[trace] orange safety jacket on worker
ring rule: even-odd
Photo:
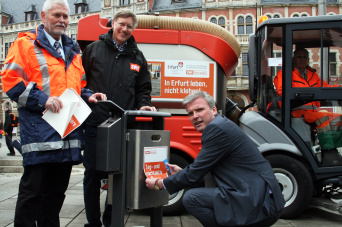
[[[332,142],[323,144],[331,134],[341,130],[341,123],[342,119],[341,115],[336,113],[322,112],[318,112],[318,108],[320,107],[320,101],[314,101],[293,109],[291,113],[293,117],[297,118],[302,117],[305,122],[311,123],[315,123],[317,127],[318,136],[322,138],[320,141],[322,141],[321,145],[323,149],[330,149],[336,147]],[[321,87],[321,83],[323,82],[323,87],[338,87],[341,85],[330,85],[326,82],[321,80],[315,70],[308,66],[306,67],[307,73],[307,80],[304,79],[296,68],[293,69],[292,74],[292,87]],[[277,90],[277,94],[282,97],[282,70],[280,70],[274,79],[274,84]],[[278,102],[280,106],[281,108],[281,102]],[[341,144],[342,139],[339,139]],[[321,137],[326,137],[324,139]]]
[[[81,153],[84,143],[81,127],[78,128],[63,139],[42,117],[45,105],[49,97],[56,96],[60,96],[67,88],[72,88],[87,102],[92,93],[90,90],[82,88],[86,85],[85,75],[77,44],[70,38],[64,34],[61,37],[62,42],[65,55],[65,61],[61,56],[49,42],[43,30],[45,25],[41,24],[35,30],[24,33],[19,33],[17,40],[13,42],[7,56],[4,68],[1,72],[3,89],[10,98],[18,103],[18,109],[21,129],[20,132],[23,156],[23,166],[34,165],[42,163],[49,163],[68,162],[79,163],[83,160]]]

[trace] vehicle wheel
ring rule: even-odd
[[[182,199],[184,194],[186,190],[182,190],[178,192],[170,195],[169,194],[169,199],[168,204],[163,206],[163,214],[166,215],[172,216],[175,215],[179,215],[184,209],[182,202]],[[181,167],[181,168],[185,168],[185,167],[190,164],[183,158],[179,156],[174,154],[170,154],[170,164],[175,164]]]
[[[306,209],[312,198],[313,194],[313,187],[312,178],[308,170],[304,164],[298,160],[294,158],[284,155],[273,155],[265,157],[270,163],[281,188],[283,196],[285,200],[285,207],[282,213],[281,218],[288,219],[296,218]]]

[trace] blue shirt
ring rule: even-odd
[[[117,48],[120,53],[124,51],[127,45],[127,41],[123,44],[119,46],[115,41],[113,38],[113,40],[114,44],[116,48]]]
[[[52,47],[54,47],[54,44],[56,41],[60,43],[61,47],[61,55],[63,59],[64,60],[65,60],[65,56],[62,43],[61,40],[61,39],[58,41],[53,38],[50,34],[45,31],[45,29],[43,29],[44,32],[48,40]]]

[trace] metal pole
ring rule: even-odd
[[[329,76],[329,54],[328,49],[329,48],[325,47],[323,48],[322,49],[322,53],[321,55],[323,58],[321,62],[322,62],[321,69],[321,78],[327,82],[328,82]],[[325,15],[327,14],[326,1],[327,0],[318,0],[318,11],[319,15]]]

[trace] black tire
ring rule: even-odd
[[[183,204],[182,203],[182,199],[186,189],[185,189],[171,195],[169,195],[169,200],[168,204],[163,206],[163,214],[167,216],[171,216],[180,215],[184,210]],[[188,164],[189,166],[189,162],[180,156],[171,153],[170,156],[170,162],[171,164],[175,164],[181,167],[181,168],[185,168]]]
[[[292,219],[297,217],[306,209],[310,202],[312,198],[313,194],[313,186],[312,177],[304,164],[298,160],[289,156],[283,155],[272,155],[265,157],[270,163],[281,188],[286,204],[281,216],[281,218],[286,219]]]

